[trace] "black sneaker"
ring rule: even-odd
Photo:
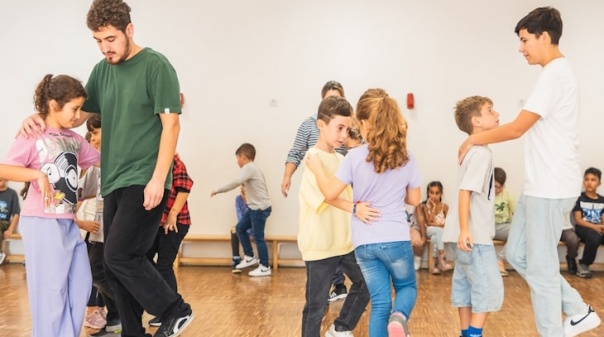
[[[592,273],[589,269],[587,265],[583,264],[579,264],[577,272],[577,275],[582,278],[590,278],[592,277]]]
[[[347,297],[347,291],[346,286],[342,284],[343,285],[337,285],[329,295],[328,302],[333,302],[337,301],[342,300]]]
[[[106,326],[105,325],[105,330],[110,333],[117,333],[121,332],[122,328],[121,322],[119,318],[117,319],[108,320]]]
[[[577,264],[575,259],[573,257],[572,259],[567,256],[566,258],[567,264],[567,269],[570,274],[573,275],[577,274]]]
[[[100,337],[109,336],[113,334],[106,331],[105,328],[103,328],[98,331],[94,333],[89,334],[88,336],[91,337]]]
[[[161,326],[161,319],[158,317],[154,317],[149,321],[149,325],[154,327],[158,327]]]
[[[166,319],[162,319],[161,325],[154,335],[154,337],[175,337],[180,335],[190,324],[194,318],[194,315],[191,311],[188,315],[177,317],[173,317]]]

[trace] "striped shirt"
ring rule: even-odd
[[[317,115],[313,115],[302,122],[298,129],[294,143],[287,156],[286,163],[293,163],[297,168],[304,157],[308,149],[312,147],[317,143],[319,136],[319,130],[317,126]],[[345,146],[343,146],[335,150],[344,156],[347,152]]]

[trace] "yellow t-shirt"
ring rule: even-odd
[[[304,166],[302,161],[303,170],[301,184],[299,192],[300,214],[299,219],[298,244],[303,260],[308,261],[319,260],[347,254],[353,250],[351,239],[351,214],[325,203],[314,174]],[[318,153],[322,166],[327,177],[332,179],[344,158],[340,153],[329,153],[313,147],[307,152],[306,156],[310,153]],[[352,201],[352,190],[348,185],[339,197]]]

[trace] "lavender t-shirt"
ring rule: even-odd
[[[77,201],[78,175],[78,165],[84,169],[100,161],[100,153],[95,149],[80,135],[70,130],[64,129],[55,129],[47,127],[44,133],[36,138],[25,139],[21,135],[14,141],[2,164],[19,166],[41,170],[48,175],[51,188],[51,207],[45,207],[36,181],[32,181],[26,199],[23,204],[21,216],[35,216],[40,217],[74,219]]]
[[[372,207],[380,210],[381,216],[377,222],[367,225],[354,216],[352,220],[352,241],[355,248],[362,245],[385,242],[410,241],[409,225],[404,200],[407,188],[416,188],[421,186],[421,177],[414,156],[408,151],[409,160],[404,166],[378,174],[374,170],[373,162],[367,162],[368,146],[364,145],[352,150],[348,153],[335,176],[345,184],[352,184],[353,192],[353,202],[370,202]]]

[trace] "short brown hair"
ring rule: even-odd
[[[126,28],[131,22],[130,13],[131,9],[128,4],[127,4],[121,0],[94,0],[87,15],[87,25],[89,29],[95,32],[98,31],[102,27],[112,26],[124,32],[125,32]]]
[[[502,186],[504,186],[506,182],[507,178],[507,174],[506,173],[503,169],[499,167],[495,167],[494,170],[494,180]]]
[[[243,155],[249,159],[249,160],[254,161],[256,153],[255,147],[251,144],[247,143],[242,143],[244,144],[240,145],[235,154],[238,155]]]
[[[345,97],[343,86],[338,82],[336,81],[330,81],[326,82],[321,91],[321,98],[325,98],[326,93],[330,90],[337,90],[340,94],[341,97]]]
[[[327,124],[336,116],[352,117],[353,109],[351,105],[345,98],[336,96],[330,96],[323,99],[320,104],[318,109],[317,120],[323,120]]]
[[[455,121],[460,130],[467,133],[471,135],[473,131],[473,126],[471,121],[472,117],[477,117],[481,116],[481,110],[482,106],[486,103],[492,104],[492,100],[486,97],[480,96],[472,96],[457,102],[454,113]]]

